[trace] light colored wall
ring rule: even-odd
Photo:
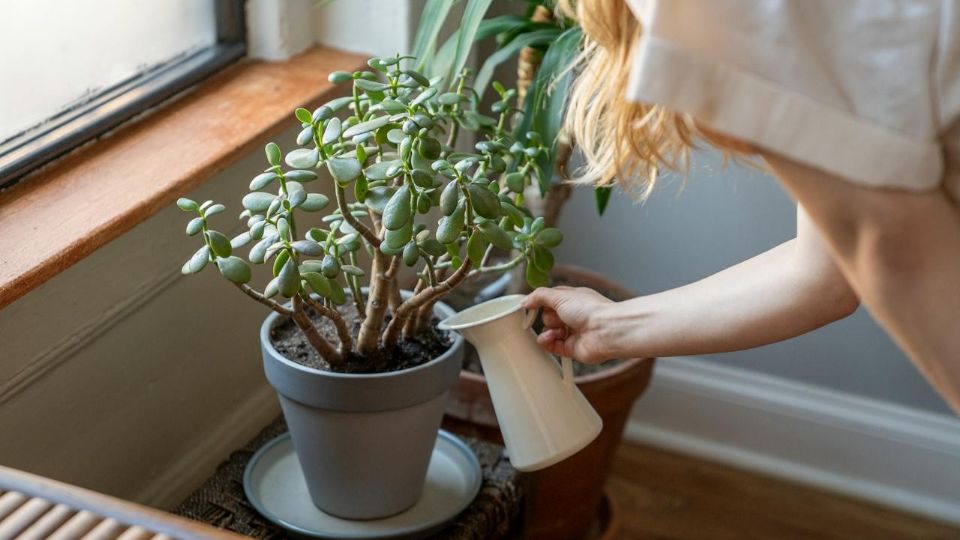
[[[665,183],[644,206],[638,206],[622,193],[615,195],[605,216],[597,217],[591,189],[578,189],[559,221],[566,237],[557,254],[560,261],[598,270],[644,295],[695,281],[777,245],[795,235],[795,205],[772,178],[752,169],[732,164],[724,168],[716,155],[698,154],[685,189],[681,192],[678,178]],[[709,356],[709,360],[768,374],[921,409],[949,414],[948,408],[862,307],[855,315],[807,335],[781,343],[745,351]]]
[[[184,494],[178,476],[204,477],[230,450],[242,444],[279,411],[261,372],[256,331],[266,312],[221,280],[213,268],[191,277],[179,276],[179,266],[198,246],[198,241],[182,234],[186,214],[171,206],[0,311],[0,463],[131,499],[165,506],[176,503]],[[260,151],[218,174],[190,196],[202,200],[212,197],[229,205],[218,221],[226,232],[236,223],[239,189],[264,167]],[[174,488],[166,493],[164,483]]]

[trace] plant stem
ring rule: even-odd
[[[354,302],[358,315],[361,319],[365,317],[365,311],[363,302],[362,293],[358,278],[352,275],[348,275],[347,278],[348,285],[351,290]],[[357,266],[357,261],[355,252],[350,252],[348,257],[351,265]]]
[[[353,347],[353,340],[348,327],[345,321],[339,312],[322,304],[309,296],[302,296],[303,300],[315,311],[319,314],[331,320],[336,329],[340,342],[339,354],[343,356],[350,352]]]
[[[383,340],[385,345],[392,346],[396,344],[406,322],[422,305],[439,298],[461,283],[468,275],[472,263],[468,258],[452,275],[437,285],[425,289],[404,302],[396,311],[385,332]]]
[[[335,191],[338,207],[344,220],[360,234],[375,250],[379,249],[380,240],[378,236],[371,231],[367,226],[359,221],[351,212],[347,204],[343,188],[337,183]]]
[[[292,319],[305,335],[308,341],[317,351],[323,359],[332,365],[339,365],[344,359],[334,348],[319,332],[313,323],[304,311],[302,298],[297,294],[293,299],[293,306]]]
[[[375,250],[371,270],[370,287],[366,305],[366,315],[359,332],[357,346],[359,353],[366,356],[372,355],[376,351],[379,344],[380,332],[387,311],[390,279],[386,275],[390,263],[388,256],[377,250]]]
[[[256,301],[268,307],[274,311],[282,315],[289,316],[293,316],[293,311],[280,304],[277,302],[267,298],[257,291],[245,284],[235,283],[235,286],[245,294]]]

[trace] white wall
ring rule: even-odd
[[[615,195],[605,216],[597,217],[591,189],[579,189],[565,209],[560,222],[566,239],[558,252],[558,260],[601,271],[643,295],[689,283],[763,251],[795,235],[795,205],[772,178],[752,169],[732,164],[724,168],[716,156],[700,154],[683,191],[677,178],[665,183],[646,204],[639,206],[621,193]],[[707,357],[714,361],[792,380],[935,412],[950,413],[943,401],[937,396],[900,351],[873,322],[863,308],[853,316],[805,336],[761,348]]]
[[[201,478],[279,412],[276,401],[262,375],[256,331],[266,311],[224,282],[212,268],[189,278],[179,275],[179,266],[198,246],[197,239],[183,235],[185,214],[172,205],[0,311],[0,463],[130,499],[163,506],[174,504],[185,494],[183,479]],[[263,169],[262,152],[257,152],[217,175],[190,196],[199,199],[214,198],[229,205],[217,221],[226,231],[235,226],[240,193],[238,188]]]

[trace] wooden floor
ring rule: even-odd
[[[814,538],[837,539],[960,539],[960,528],[845,497],[720,465],[641,446],[625,445],[619,451],[608,486],[620,510],[620,538],[625,540],[642,539],[723,539],[727,538],[784,539]]]

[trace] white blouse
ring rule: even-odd
[[[636,46],[627,98],[662,105],[690,115],[713,129],[855,182],[878,187],[924,190],[945,186],[960,201],[960,10],[953,0],[626,0],[644,30]]]

